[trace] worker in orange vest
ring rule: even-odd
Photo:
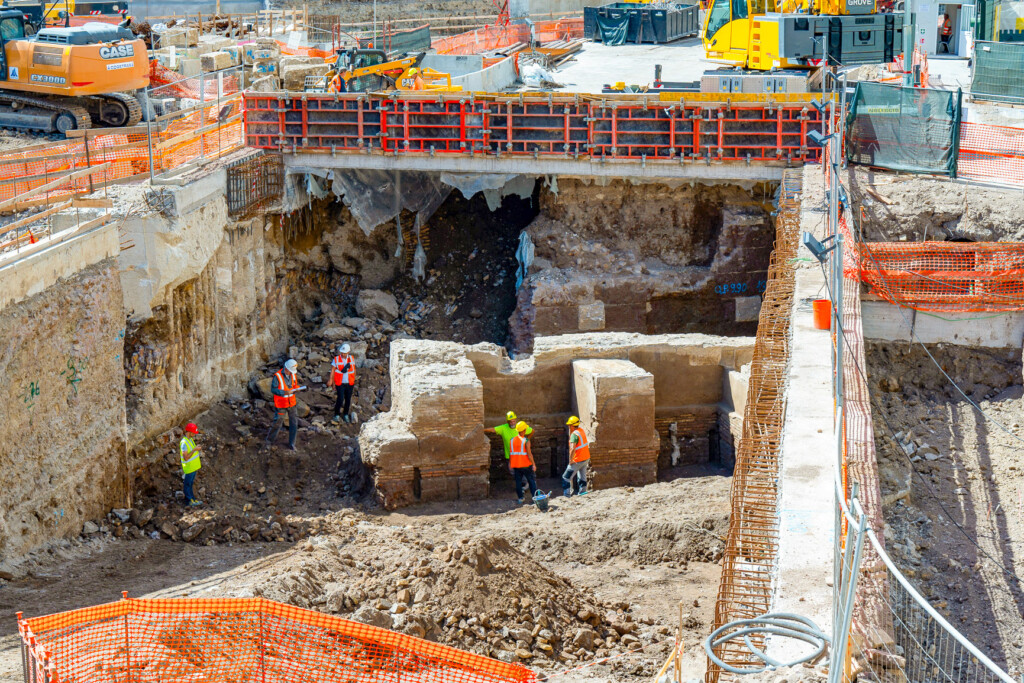
[[[296,392],[306,389],[305,385],[300,387],[297,377],[297,362],[293,359],[288,359],[281,370],[277,371],[273,377],[271,387],[276,413],[266,440],[267,444],[272,445],[278,435],[282,421],[287,413],[289,431],[288,448],[292,451],[296,450],[295,444],[298,424]]]
[[[523,480],[525,479],[529,486],[531,498],[536,494],[537,490],[535,475],[536,467],[532,454],[530,442],[526,435],[529,426],[521,420],[516,426],[517,435],[511,440],[509,468],[514,477],[517,496],[519,504],[524,504]]]
[[[579,418],[573,414],[566,422],[570,432],[569,441],[569,449],[570,458],[568,466],[562,476],[562,482],[563,494],[570,498],[573,494],[573,480],[576,479],[578,495],[587,495],[587,474],[590,462],[589,442],[583,430],[579,425]]]
[[[341,70],[335,72],[329,83],[327,90],[328,93],[342,93],[346,92],[345,82]]]
[[[355,360],[350,352],[352,347],[347,343],[343,343],[338,349],[338,353],[332,361],[332,368],[331,383],[336,389],[336,401],[334,407],[334,415],[332,422],[337,423],[343,419],[346,423],[351,422],[350,409],[356,375],[355,366]]]
[[[412,87],[413,90],[424,90],[425,86],[424,81],[422,77],[418,68],[413,68],[409,70],[409,75],[413,76]]]
[[[951,19],[948,13],[944,13],[941,35],[941,47],[944,47],[947,54],[950,53],[950,44],[952,37],[953,31]]]

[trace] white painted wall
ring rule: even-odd
[[[998,314],[980,312],[974,313],[951,313],[931,314],[898,307],[883,301],[862,301],[862,311],[864,338],[868,340],[910,342],[912,338],[908,323],[912,325],[917,339],[926,344],[939,343],[997,348],[1021,348],[1024,343],[1024,313],[1019,312]]]

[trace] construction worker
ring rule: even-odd
[[[941,31],[941,47],[945,48],[946,54],[950,53],[950,45],[953,33],[953,29],[951,19],[948,13],[943,14],[943,21]]]
[[[569,441],[569,448],[570,458],[568,466],[562,476],[562,482],[563,494],[568,497],[573,496],[573,480],[576,479],[578,495],[587,495],[587,473],[590,461],[589,443],[585,434],[579,424],[579,418],[573,414],[566,422],[570,432]]]
[[[412,90],[424,90],[425,86],[423,79],[418,68],[411,68],[408,75],[413,76]]]
[[[512,439],[510,444],[511,452],[509,464],[510,470],[514,477],[517,496],[519,504],[524,504],[523,480],[525,479],[529,486],[531,498],[536,494],[537,490],[535,476],[536,466],[532,454],[532,450],[529,439],[525,436],[529,428],[525,422],[520,421],[516,426],[517,435]]]
[[[196,475],[201,467],[201,451],[195,442],[195,436],[199,433],[197,425],[189,422],[185,427],[185,433],[179,444],[179,453],[183,474],[183,493],[188,506],[197,506],[203,504],[194,497],[193,485]]]
[[[299,385],[297,378],[297,362],[293,359],[288,359],[281,370],[277,371],[272,379],[271,386],[276,413],[269,432],[266,438],[266,442],[271,445],[275,441],[281,426],[281,422],[287,413],[289,431],[288,448],[294,452],[298,425],[296,393],[306,388]]]
[[[510,445],[513,438],[517,436],[516,425],[517,415],[512,411],[508,411],[506,414],[507,423],[490,428],[485,428],[483,432],[497,434],[502,437],[504,452],[504,456],[508,461],[510,458]],[[532,428],[528,427],[525,436],[529,439],[533,432]]]
[[[342,418],[346,423],[351,422],[350,413],[350,408],[356,374],[355,369],[355,361],[350,352],[352,347],[347,343],[343,343],[338,349],[338,353],[332,361],[332,368],[331,383],[336,389],[336,401],[334,407],[334,416],[332,422],[337,424]]]
[[[330,79],[327,90],[328,93],[342,93],[346,92],[346,88],[344,79],[342,75],[342,71],[339,69],[338,71],[334,72],[333,77]]]

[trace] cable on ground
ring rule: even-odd
[[[830,639],[811,619],[794,613],[770,612],[756,618],[735,620],[724,625],[712,632],[704,642],[704,648],[709,659],[724,670],[736,674],[753,674],[775,669],[791,667],[814,660],[822,655]],[[785,662],[776,660],[754,644],[751,638],[751,634],[780,636],[802,641],[812,646],[812,651],[791,661]],[[740,637],[749,651],[764,664],[756,664],[746,667],[738,667],[725,663],[715,653],[715,649],[732,640]]]

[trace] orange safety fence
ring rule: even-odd
[[[0,154],[0,201],[8,200],[84,169],[110,162],[109,167],[92,175],[61,183],[39,195],[49,199],[59,199],[84,192],[97,185],[134,178],[150,172],[150,144],[146,134],[137,127],[124,132],[113,129],[111,133],[90,136],[86,147],[85,138],[31,147],[25,150]],[[173,169],[196,159],[214,159],[241,146],[243,129],[241,96],[222,102],[219,109],[215,103],[152,125],[152,150],[153,172],[157,174]]]
[[[873,293],[892,303],[926,311],[947,312],[1000,312],[1024,310],[1024,243],[971,243],[949,242],[893,243],[882,242],[860,244],[860,271],[862,280],[871,287]]]
[[[469,55],[510,46],[519,43],[528,43],[531,39],[531,28],[524,24],[510,24],[505,26],[487,26],[453,36],[433,39],[432,46],[439,54]],[[533,23],[533,37],[540,41],[566,40],[583,37],[583,17],[573,17],[564,19],[537,21]]]
[[[960,124],[959,150],[957,160],[957,177],[978,180],[991,180],[1005,184],[1024,185],[1024,128],[1018,128],[966,122]]]
[[[159,97],[163,95],[200,100],[212,100],[217,98],[219,91],[221,96],[229,95],[242,91],[243,85],[240,74],[234,73],[218,78],[216,72],[208,74],[206,78],[198,77],[183,78],[177,73],[160,64],[157,60],[151,60],[150,65],[150,87],[152,97]]]
[[[507,663],[396,632],[260,598],[230,599],[126,599],[120,601],[28,620],[17,614],[26,668],[26,683],[109,683],[116,680],[131,683],[241,682],[276,683],[475,683],[479,682],[536,683],[536,674],[522,665]]]

